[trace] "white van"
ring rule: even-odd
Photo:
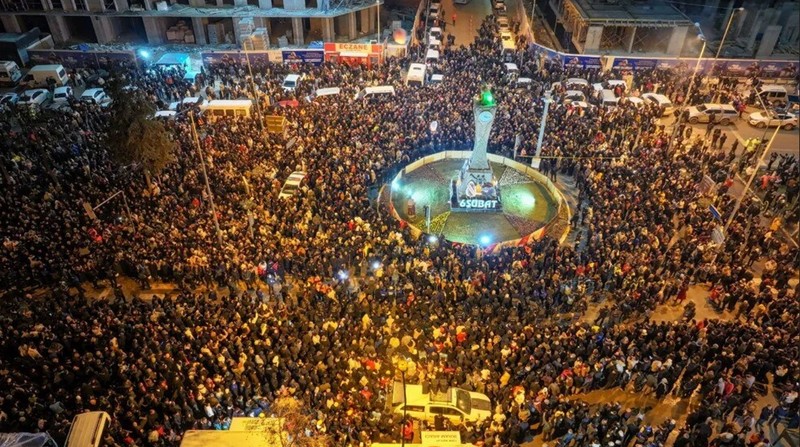
[[[757,93],[763,102],[767,104],[777,105],[781,105],[787,102],[788,93],[785,87],[780,85],[763,85],[757,88]]]
[[[417,63],[410,64],[406,78],[406,85],[424,86],[425,82],[426,72],[426,64]]]
[[[358,92],[355,97],[356,100],[363,99],[373,95],[382,95],[387,94],[393,96],[395,95],[395,90],[393,86],[383,85],[385,86],[367,87]]]
[[[667,116],[672,114],[674,110],[674,106],[668,97],[662,94],[652,93],[645,93],[641,95],[643,99],[662,108],[662,116]]]
[[[182,109],[197,105],[202,105],[205,100],[201,97],[188,97],[179,102],[172,102],[168,107],[169,110],[177,111],[180,107]]]
[[[38,65],[31,68],[24,78],[24,81],[35,86],[47,86],[47,79],[52,77],[56,82],[56,86],[62,86],[67,85],[69,78],[63,66],[59,64],[52,64],[48,65]]]
[[[248,117],[251,115],[251,111],[253,104],[252,100],[212,100],[203,105],[199,106],[207,117],[228,117],[241,116]]]
[[[427,49],[425,61],[427,65],[433,63],[438,62],[439,58],[439,51],[431,49]]]
[[[466,422],[479,422],[490,418],[492,414],[491,402],[487,396],[483,394],[452,387],[443,392],[432,393],[424,389],[423,385],[416,385],[395,383],[393,391],[392,400],[394,407],[393,412],[398,415],[406,414],[412,418],[433,423],[436,416],[442,415],[448,419],[454,424],[460,424]],[[405,390],[405,399],[402,397]]]
[[[439,27],[432,27],[430,30],[429,34],[437,39],[441,41],[442,36],[443,34],[442,29]]]
[[[285,91],[293,91],[298,87],[299,83],[303,76],[296,74],[290,74],[285,77],[282,86]]]
[[[317,89],[314,94],[314,98],[322,97],[326,96],[337,95],[341,93],[341,88],[337,87],[331,87],[329,88],[325,88]]]
[[[89,412],[76,415],[73,419],[67,437],[65,445],[71,447],[98,447],[103,442],[103,436],[110,424],[111,419],[108,413],[101,411]]]
[[[613,107],[617,106],[619,98],[615,94],[613,90],[605,89],[600,91],[600,102],[602,106]]]
[[[0,85],[5,86],[16,86],[19,82],[22,77],[22,74],[16,62],[12,61],[0,61]]]

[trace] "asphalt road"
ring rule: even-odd
[[[727,146],[732,142],[734,137],[742,141],[752,138],[770,138],[774,132],[774,128],[758,129],[746,122],[746,117],[757,109],[749,109],[744,113],[742,118],[727,126],[717,126],[724,132],[728,134]],[[776,152],[780,154],[794,154],[800,156],[800,132],[796,129],[789,131],[780,129],[770,152]],[[689,125],[694,129],[692,134],[705,134],[706,128],[706,124]],[[669,128],[675,121],[674,117],[670,116],[662,118],[661,122]]]

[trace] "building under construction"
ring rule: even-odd
[[[0,0],[0,32],[21,34],[36,27],[51,35],[56,44],[76,42],[107,42],[205,44],[241,44],[244,36],[256,29],[262,30],[258,36],[265,43],[281,46],[292,45],[304,46],[312,40],[345,41],[372,36],[377,39],[378,17],[382,0]]]
[[[694,23],[669,3],[659,0],[551,0],[547,6],[550,10],[544,13],[551,21],[551,25],[565,47],[570,47],[580,53],[595,54],[614,54],[641,53],[671,55],[679,55]]]

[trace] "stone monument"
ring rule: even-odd
[[[500,194],[487,155],[487,145],[493,122],[495,117],[496,105],[494,98],[488,86],[484,86],[480,94],[475,97],[473,103],[473,108],[475,124],[475,141],[470,157],[466,160],[457,177],[451,181],[451,210],[467,212],[492,212],[501,211]]]

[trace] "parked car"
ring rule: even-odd
[[[291,197],[296,194],[302,182],[306,175],[306,172],[300,171],[296,171],[291,173],[285,182],[279,194],[279,198],[282,199]]]
[[[657,105],[662,108],[662,116],[667,116],[672,114],[675,109],[674,106],[667,96],[662,94],[652,93],[644,93],[642,96],[643,99],[649,102]]]
[[[84,91],[80,98],[81,101],[90,103],[101,104],[101,105],[107,103],[110,99],[106,94],[102,88],[92,88]]]
[[[8,105],[8,106],[17,104],[19,100],[20,95],[16,94],[18,93],[9,92],[4,94],[0,97],[0,105]]]
[[[49,100],[50,94],[48,90],[44,89],[32,89],[30,90],[25,90],[23,94],[19,97],[18,104],[23,105],[42,105]]]
[[[688,107],[689,116],[688,120],[690,124],[705,123],[709,123],[711,115],[714,115],[715,124],[728,125],[735,119],[738,117],[738,112],[734,106],[727,104],[721,104],[707,103],[702,105]]]
[[[769,115],[763,112],[750,113],[748,120],[749,124],[761,129],[768,127],[781,127],[787,130],[791,130],[798,126],[798,116],[794,114],[786,112],[773,114]]]
[[[440,4],[438,4],[434,3],[433,5],[432,3],[429,9],[429,18],[432,19],[438,19],[440,15],[441,9]]]
[[[53,95],[53,103],[68,103],[69,99],[74,97],[72,87],[68,86],[59,87],[55,88]]]

